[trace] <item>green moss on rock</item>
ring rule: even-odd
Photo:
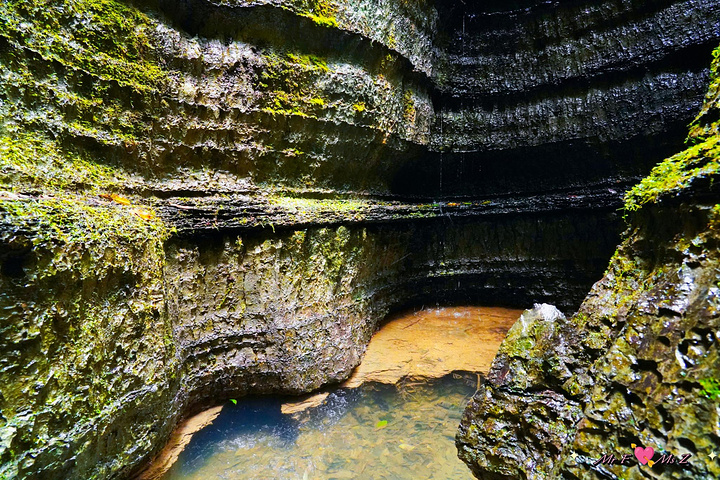
[[[627,193],[625,199],[625,211],[632,212],[638,210],[645,204],[655,202],[659,199],[679,194],[700,179],[714,180],[720,173],[720,134],[710,137],[702,143],[695,145],[680,153],[662,162],[652,170],[649,176],[645,178]]]
[[[98,201],[91,197],[62,193],[32,198],[2,191],[0,202],[0,263],[4,266],[0,281],[0,307],[4,313],[0,320],[0,348],[6,363],[0,375],[0,428],[5,432],[0,450],[0,478],[57,477],[108,478],[137,462],[155,447],[155,435],[167,433],[167,418],[157,413],[173,401],[178,363],[163,300],[164,243],[169,232],[158,218],[141,218],[135,206]]]
[[[720,46],[713,51],[713,60],[711,66],[710,83],[703,107],[698,115],[691,125],[689,137],[690,141],[703,141],[712,136],[716,136],[720,135]]]
[[[56,61],[71,68],[79,69],[107,80],[113,80],[141,91],[156,90],[164,84],[166,73],[151,59],[153,55],[153,46],[148,32],[152,27],[150,19],[136,8],[115,0],[83,0],[59,2],[48,0],[7,0],[0,5],[0,35],[22,48],[30,49],[50,61]]]
[[[49,193],[62,190],[85,191],[96,194],[122,190],[135,184],[122,170],[98,163],[87,153],[69,152],[63,151],[56,142],[40,132],[5,129],[0,129],[0,187],[13,192],[42,192]]]

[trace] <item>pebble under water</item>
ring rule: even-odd
[[[281,414],[282,397],[264,397],[238,400],[237,405],[228,404],[213,423],[196,434],[173,467],[163,478],[167,480],[210,479],[303,479],[437,479],[448,480],[473,478],[469,470],[457,457],[454,438],[464,407],[476,389],[477,378],[475,374],[452,374],[441,379],[419,383],[406,382],[397,386],[372,383],[353,389],[340,388],[330,393],[323,405],[290,415]]]

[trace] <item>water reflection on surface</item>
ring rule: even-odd
[[[521,312],[512,309],[477,307],[453,307],[422,310],[391,317],[373,337],[363,361],[345,387],[328,391],[308,401],[314,407],[291,414],[282,414],[281,407],[285,401],[285,411],[294,411],[290,404],[299,399],[268,397],[239,400],[237,405],[228,404],[212,424],[196,433],[175,464],[163,478],[167,480],[210,479],[242,480],[381,479],[396,480],[413,479],[469,480],[473,478],[466,466],[457,458],[454,436],[466,403],[475,391],[479,375],[486,372],[504,336]],[[453,371],[478,372],[449,375]]]
[[[456,456],[454,437],[463,409],[475,389],[476,376],[455,374],[428,384],[385,385],[372,383],[353,389],[340,389],[332,392],[321,406],[291,416],[280,414],[282,399],[274,398],[251,399],[226,407],[212,425],[197,433],[165,479],[389,479],[473,479],[468,469]]]

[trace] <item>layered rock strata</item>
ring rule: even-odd
[[[646,179],[628,193],[625,208],[630,226],[603,279],[596,283],[576,315],[570,318],[541,311],[527,312],[509,333],[498,354],[487,379],[466,410],[457,438],[460,456],[480,479],[700,478],[716,478],[720,473],[714,454],[720,447],[718,407],[718,334],[720,207],[720,194],[716,181],[720,172],[720,154],[717,113],[720,60],[720,48],[714,51],[713,80],[700,116],[693,122],[690,139],[697,144],[659,164]],[[637,448],[655,450],[646,458],[636,457]]]
[[[442,194],[504,193],[545,192],[582,185],[599,189],[624,189],[644,176],[657,161],[674,153],[686,135],[689,118],[699,106],[706,89],[709,52],[716,46],[720,20],[714,0],[694,1],[611,2],[438,2],[438,40],[443,68],[437,70],[436,122],[430,148],[432,161],[416,159],[397,183],[398,190],[412,192],[414,185],[427,182],[439,191],[436,179],[442,169]]]
[[[626,38],[634,53],[610,68],[604,59],[614,48],[580,41],[604,24],[597,15],[586,18],[587,30],[558,28],[583,13],[563,5],[556,20],[543,16],[547,29],[558,27],[553,45],[570,44],[571,69],[558,60],[538,63],[526,81],[508,71],[503,108],[490,116],[477,99],[502,96],[494,79],[484,87],[467,80],[486,76],[462,71],[453,12],[460,4],[393,1],[150,1],[85,0],[62,2],[11,0],[0,4],[0,350],[0,476],[11,478],[125,478],[160,448],[179,419],[200,407],[246,393],[303,392],[346,377],[359,360],[378,321],[392,308],[426,302],[478,301],[515,306],[551,300],[570,312],[600,274],[616,243],[618,223],[615,213],[626,186],[643,169],[623,160],[618,167],[609,153],[631,151],[641,165],[674,138],[672,124],[691,120],[682,113],[699,102],[705,62],[698,59],[709,38],[717,35],[718,13],[701,2],[667,2],[654,8],[625,5],[609,38]],[[615,129],[615,120],[536,134],[517,125],[546,123],[549,105],[564,105],[583,118],[640,99],[651,111],[633,113],[634,129]],[[518,11],[469,12],[483,19],[504,19],[499,30],[513,37],[509,23],[520,14],[519,27],[531,33],[544,6],[532,3]],[[687,22],[662,12],[675,7],[692,12],[698,22]],[[494,35],[489,26],[474,26],[476,42]],[[657,49],[653,21],[669,28]],[[510,97],[516,97],[527,115],[513,114]],[[613,70],[613,82],[595,81],[607,69]],[[540,46],[521,48],[527,61]],[[510,58],[500,49],[494,54],[499,64]],[[457,119],[476,111],[483,118]]]

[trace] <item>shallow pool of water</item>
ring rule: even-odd
[[[237,405],[227,405],[211,425],[197,433],[170,471],[162,478],[166,480],[209,479],[328,479],[464,479],[473,478],[466,466],[457,458],[454,437],[463,409],[476,388],[477,378],[474,374],[454,374],[432,382],[408,383],[397,386],[370,383],[354,389],[338,389],[330,394],[322,405],[293,415],[282,414],[280,409],[284,399],[271,397],[239,400]]]
[[[188,438],[192,439],[164,479],[241,479],[264,480],[287,479],[436,479],[449,480],[474,478],[456,455],[454,436],[464,407],[476,388],[480,374],[486,373],[504,336],[521,312],[513,309],[466,306],[427,309],[396,315],[388,319],[373,337],[361,364],[341,387],[302,399],[270,397],[239,400],[237,405],[227,404],[213,423],[189,437],[200,426],[212,420],[217,413],[216,408],[191,419],[176,432],[180,441],[168,443],[167,451],[148,471],[148,478],[157,479],[157,472],[165,472]],[[460,371],[477,373],[451,374]]]

